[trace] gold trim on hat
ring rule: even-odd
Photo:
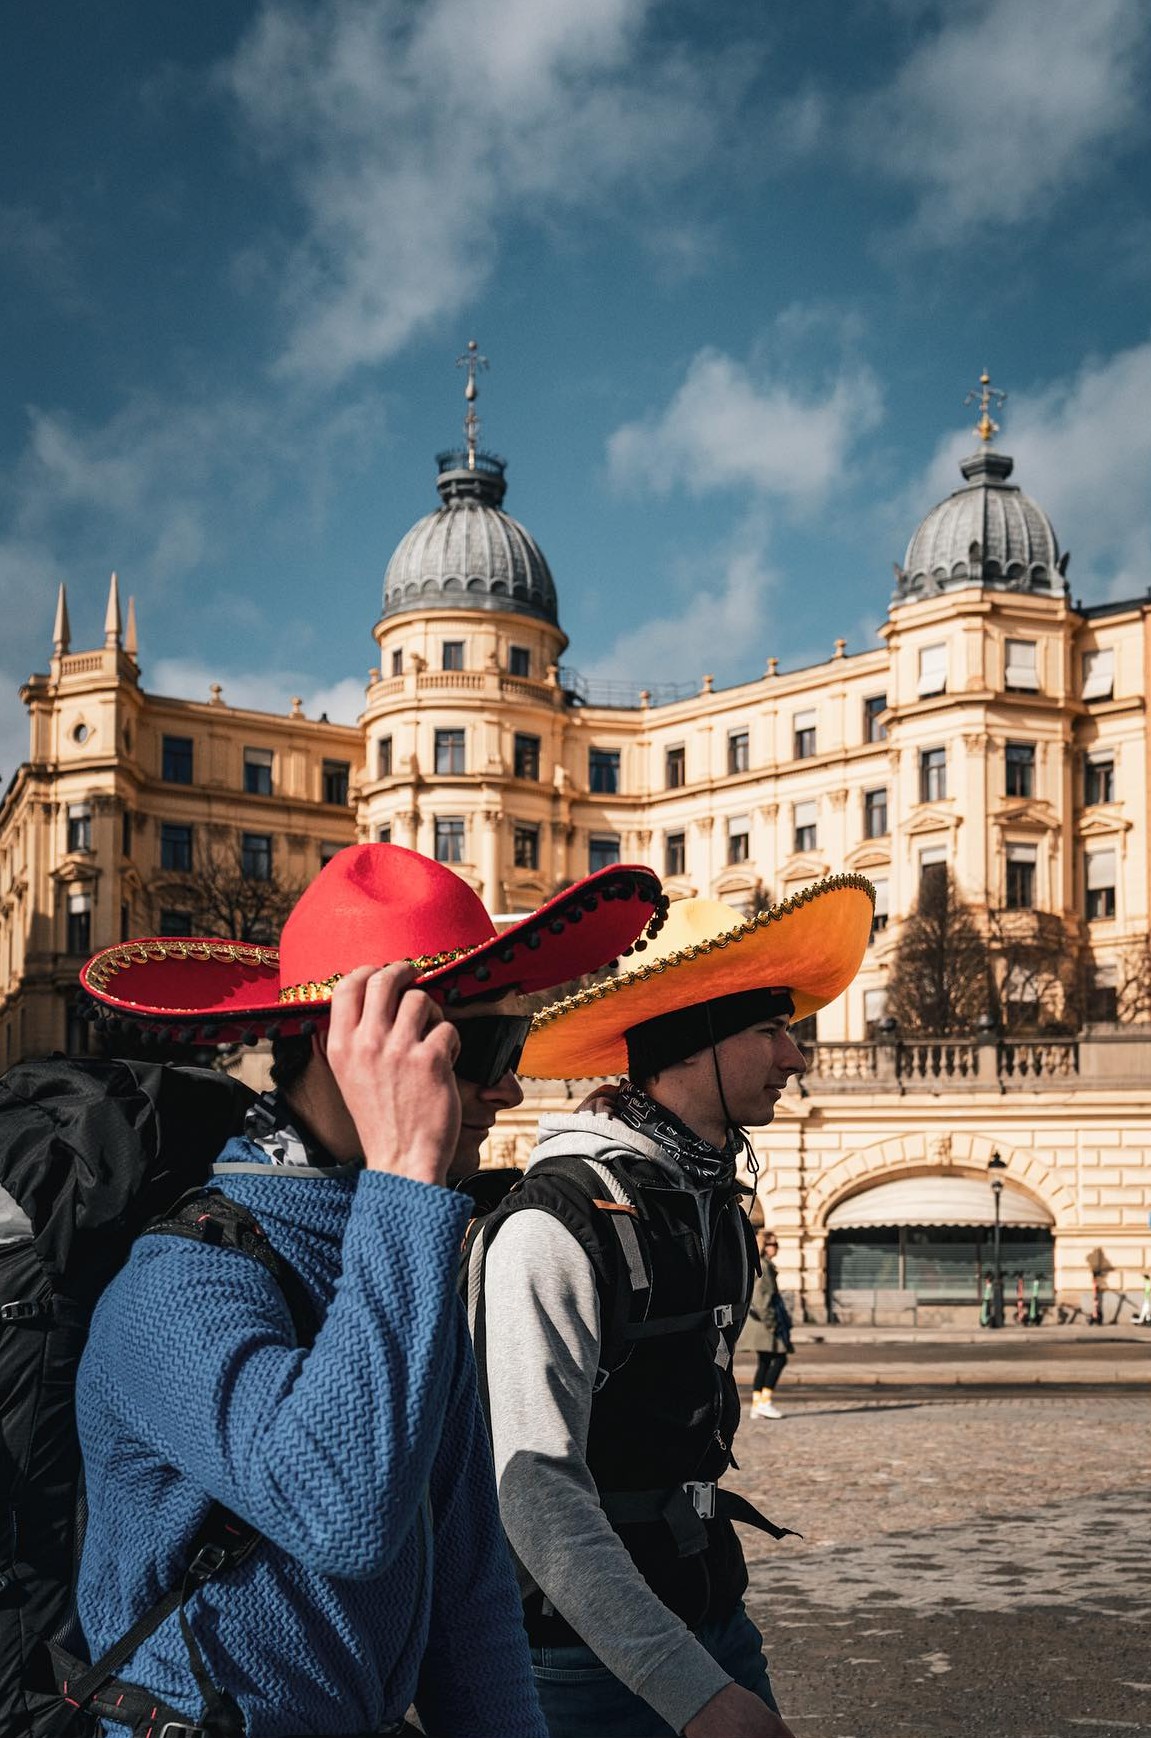
[[[308,1003],[329,1001],[334,987],[346,973],[337,973],[324,980],[304,982],[283,987],[278,991],[278,1000],[282,1003]],[[421,973],[431,971],[471,953],[488,944],[480,943],[425,956],[417,956],[406,961]]]
[[[97,993],[106,994],[108,981],[120,972],[136,966],[173,960],[207,963],[219,962],[250,966],[279,966],[278,949],[259,945],[199,938],[148,940],[123,944],[96,956],[86,967],[86,982]]]
[[[605,997],[661,974],[677,966],[740,942],[756,931],[795,912],[825,893],[845,889],[854,889],[866,893],[874,905],[876,889],[866,877],[856,874],[842,874],[827,878],[806,888],[716,936],[675,951],[657,960],[643,963],[616,977],[605,979],[545,1008],[534,1016],[532,1033],[540,1031],[558,1019],[583,1008]]]

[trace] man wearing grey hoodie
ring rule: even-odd
[[[503,1522],[516,1558],[535,1675],[551,1738],[721,1738],[791,1738],[772,1694],[760,1635],[741,1602],[748,1577],[732,1518],[776,1530],[740,1498],[720,1489],[741,1409],[730,1360],[745,1314],[757,1256],[735,1178],[744,1127],[768,1124],[785,1083],[806,1066],[787,1029],[794,1005],[788,991],[754,990],[710,999],[628,1030],[629,1079],[594,1096],[575,1114],[544,1116],[525,1181],[480,1228],[467,1268],[470,1314],[491,1429]]]

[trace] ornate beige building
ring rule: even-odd
[[[1074,1305],[1091,1286],[1090,1256],[1109,1291],[1131,1295],[1151,1258],[1151,1026],[1135,993],[1151,910],[1151,760],[1145,699],[1151,678],[1151,600],[1075,605],[1049,517],[1012,482],[1012,460],[993,447],[986,381],[978,443],[954,492],[912,534],[876,648],[852,653],[837,639],[825,663],[785,673],[770,656],[759,679],[719,690],[705,673],[693,693],[604,691],[567,668],[555,583],[537,542],[503,510],[505,463],[478,450],[471,402],[465,449],[439,456],[439,507],[412,527],[388,564],[374,669],[358,728],[248,711],[146,694],[113,584],[103,649],[72,654],[62,596],[50,671],[27,682],[31,747],[0,808],[0,1054],[7,1058],[81,1039],[67,1012],[81,956],[120,937],[181,927],[180,893],[199,838],[232,839],[244,874],[307,879],[333,850],[355,838],[390,839],[450,861],[497,913],[523,911],[590,868],[619,858],[650,861],[675,896],[706,892],[744,907],[773,900],[834,869],[863,870],[878,888],[876,926],[866,965],[848,995],[818,1017],[809,1076],[760,1145],[764,1207],[782,1236],[784,1276],[811,1312],[904,1313],[970,1307],[990,1258],[988,1162],[996,1150],[1008,1164],[1000,1203],[1005,1271],[1034,1274]],[[1087,1028],[1078,1035],[909,1043],[882,1023],[891,950],[925,874],[948,864],[967,900],[1019,934],[1045,916],[1088,961]],[[496,1136],[496,1150],[525,1146],[539,1095]],[[1003,1002],[1034,997],[1034,983],[1004,982]]]

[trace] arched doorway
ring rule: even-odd
[[[990,1190],[983,1176],[937,1175],[905,1176],[879,1184],[839,1203],[827,1216],[827,1301],[831,1319],[870,1317],[924,1307],[966,1319],[979,1306],[985,1276],[991,1272],[994,1260],[993,1204]],[[1009,1312],[1021,1273],[1027,1297],[1038,1277],[1040,1302],[1047,1308],[1053,1302],[1054,1254],[1051,1213],[1015,1184],[1007,1183],[1000,1198],[1000,1265]]]

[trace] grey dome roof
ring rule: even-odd
[[[558,623],[556,588],[547,561],[531,534],[501,508],[506,486],[504,461],[490,454],[476,453],[470,466],[466,452],[440,453],[437,487],[444,505],[418,522],[403,536],[388,565],[384,579],[383,616],[408,610],[439,607],[507,611],[537,616],[551,623]]]
[[[974,583],[997,589],[1054,593],[1066,590],[1067,553],[1061,554],[1052,524],[1043,509],[1008,480],[1013,469],[1013,459],[988,447],[961,461],[960,469],[967,483],[930,511],[911,539],[902,567],[896,567],[897,599],[920,597]]]

